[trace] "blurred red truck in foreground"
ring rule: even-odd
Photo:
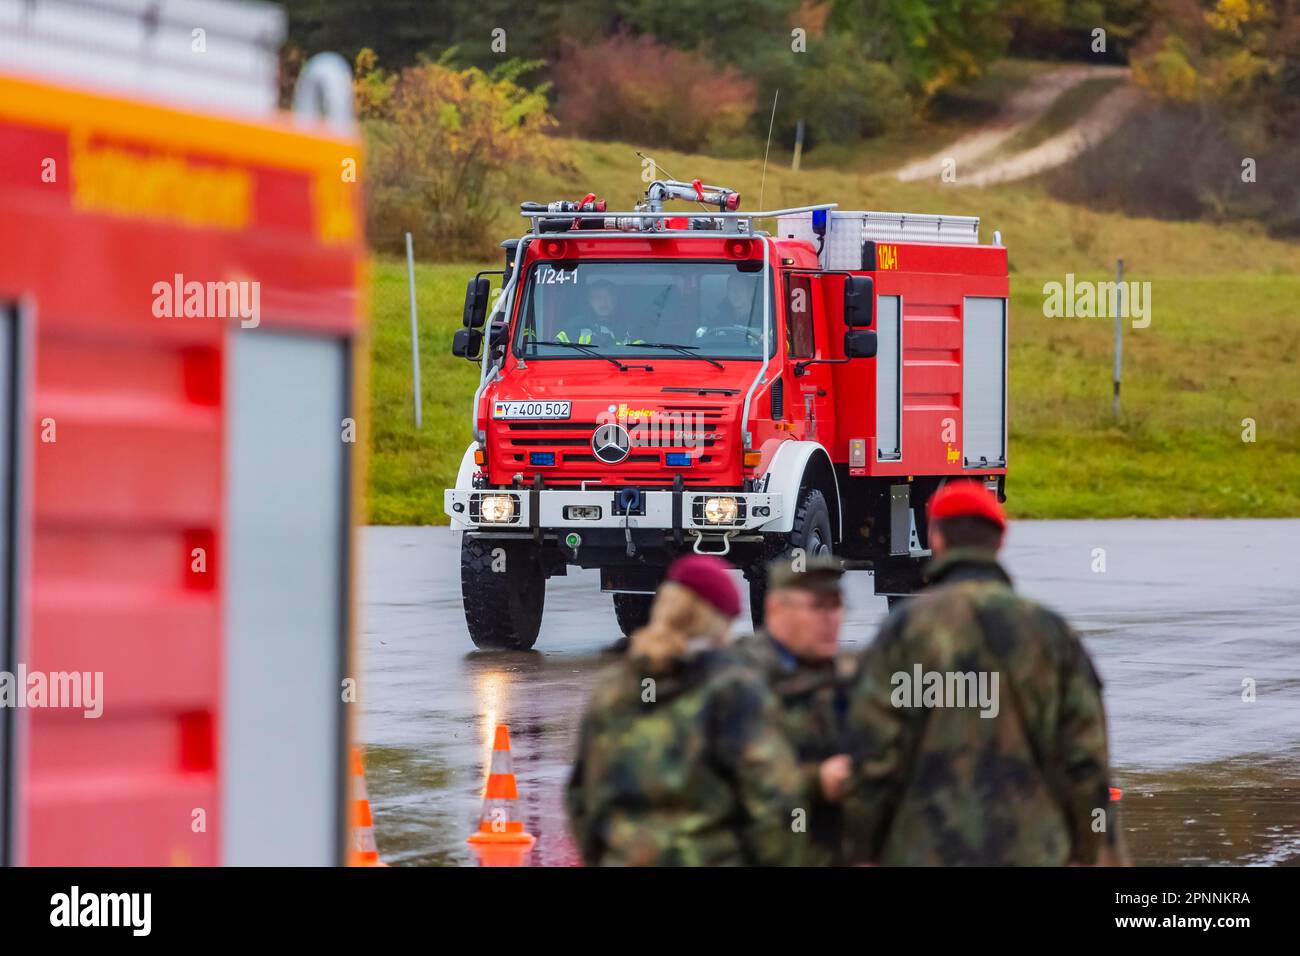
[[[0,39],[0,673],[0,794],[0,859],[9,864],[334,864],[344,859],[353,561],[351,530],[358,496],[355,409],[365,263],[351,100],[337,60],[304,71],[325,116],[277,116],[276,50],[285,20],[274,6],[204,2],[142,16],[126,1],[90,4],[38,1]]]

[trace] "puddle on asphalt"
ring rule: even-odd
[[[1244,758],[1188,769],[1155,773],[1127,772],[1116,775],[1123,788],[1121,818],[1130,859],[1137,866],[1176,865],[1300,865],[1300,761],[1269,760],[1256,763]],[[465,845],[465,824],[444,811],[455,777],[451,769],[414,752],[397,748],[371,747],[366,749],[366,774],[372,805],[376,805],[377,836],[383,858],[391,864],[437,866],[473,864],[477,860]],[[524,863],[571,861],[571,853],[553,854],[540,845],[516,861]],[[520,737],[537,732],[537,728],[520,728]],[[543,841],[554,847],[555,837]]]
[[[1121,814],[1129,855],[1134,865],[1300,865],[1300,760],[1273,758],[1254,760],[1244,757],[1185,769],[1152,773],[1129,772],[1116,775],[1124,789]]]
[[[454,775],[449,767],[418,752],[399,748],[369,746],[363,749],[367,790],[375,820],[376,836],[382,859],[391,865],[449,866],[461,864],[461,828],[441,810],[439,796],[451,786]]]

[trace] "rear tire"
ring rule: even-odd
[[[475,646],[482,649],[528,650],[536,643],[544,608],[546,577],[535,548],[530,542],[506,541],[486,541],[462,535],[461,558],[462,595],[467,628]]]
[[[620,630],[625,637],[630,637],[633,632],[649,623],[651,608],[655,595],[645,594],[613,593],[613,605]]]
[[[770,561],[789,555],[797,548],[802,549],[808,557],[832,554],[832,534],[829,508],[822,492],[815,488],[805,492],[796,511],[792,529],[783,541],[779,539],[766,550],[765,557],[750,568],[749,575],[751,617],[755,629],[762,627],[767,589],[767,565]]]

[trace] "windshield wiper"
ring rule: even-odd
[[[621,362],[616,358],[601,353],[592,346],[581,343],[554,341],[536,341],[528,344],[532,347],[541,346],[551,346],[575,349],[592,356],[604,359],[612,363],[621,371],[626,371],[631,368],[642,368],[649,371],[653,370],[652,366],[645,364],[628,365]]]
[[[650,343],[634,342],[629,344],[630,347],[638,347],[668,349],[676,350],[682,354],[708,362],[720,369],[725,369],[723,364],[712,358],[694,354],[693,350],[700,346],[689,346],[672,343]]]

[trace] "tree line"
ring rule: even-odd
[[[369,0],[288,0],[289,40],[284,52],[286,86],[307,54],[334,49],[357,65],[358,103],[370,140],[371,233],[377,247],[397,249],[407,227],[457,256],[482,255],[488,248],[497,187],[517,164],[561,163],[552,134],[636,143],[720,155],[755,155],[767,133],[774,95],[781,91],[773,135],[788,147],[801,120],[808,148],[902,132],[933,109],[947,90],[978,75],[1002,56],[1128,63],[1149,102],[1115,134],[1116,148],[1097,150],[1049,179],[1050,189],[1063,198],[1160,217],[1257,217],[1278,232],[1300,233],[1300,157],[1294,147],[1300,127],[1300,4],[1293,0],[756,0],[703,5],[699,0],[544,0],[529,5],[493,0]]]

